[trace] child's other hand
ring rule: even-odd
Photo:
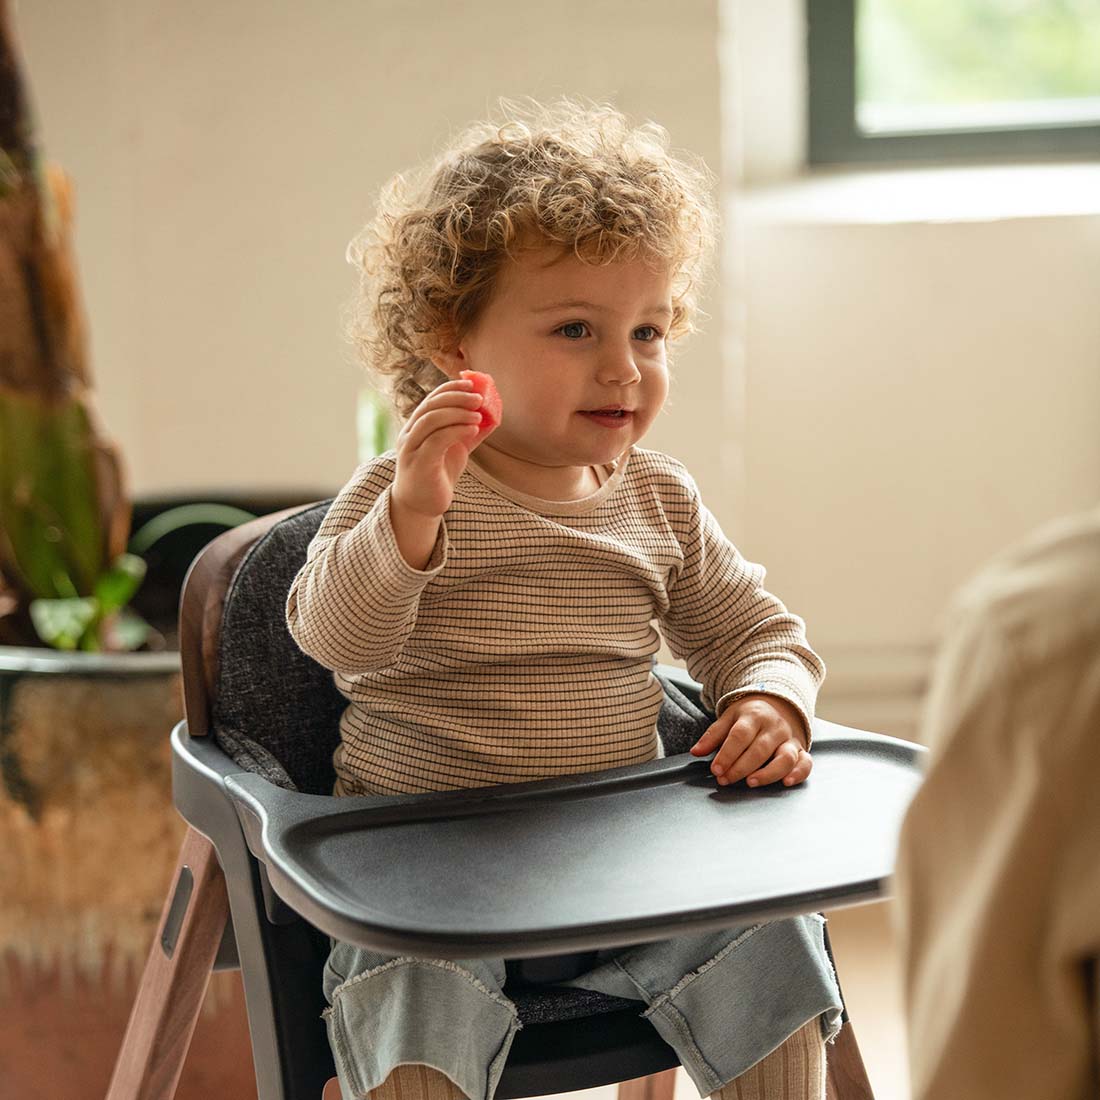
[[[690,750],[696,756],[706,755],[721,745],[711,764],[711,770],[720,785],[728,785],[746,777],[749,786],[765,785],[783,779],[784,785],[791,786],[804,781],[812,770],[812,759],[806,748],[803,722],[797,709],[788,701],[773,695],[753,694],[740,697],[730,704]]]
[[[484,400],[480,394],[473,392],[473,383],[464,378],[444,383],[431,392],[412,413],[398,435],[396,443],[397,467],[392,493],[393,498],[400,508],[423,517],[440,517],[450,508],[456,482],[465,468],[473,440],[477,437],[482,419],[479,410]]]

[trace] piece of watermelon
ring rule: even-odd
[[[479,409],[481,420],[478,433],[471,444],[471,449],[476,446],[493,430],[502,422],[502,402],[491,375],[473,370],[460,371],[460,377],[472,381],[474,392],[482,394],[483,402]]]

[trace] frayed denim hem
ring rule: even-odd
[[[323,1013],[341,1087],[346,1096],[364,1097],[384,1082],[397,1064],[411,1063],[427,1064],[448,1076],[470,1100],[492,1100],[504,1068],[514,1035],[522,1026],[513,1003],[452,961],[400,957],[349,979],[334,989],[331,1007]],[[444,1034],[416,1025],[416,1014],[395,1010],[396,1005],[432,1004],[438,1018],[454,1021],[453,1030]]]
[[[809,1020],[820,1017],[823,1041],[832,1041],[840,1030],[842,1009],[840,991],[824,945],[824,917],[812,914],[761,924],[739,931],[723,949],[662,993],[653,994],[645,989],[644,968],[636,957],[619,966],[649,1003],[643,1015],[674,1050],[702,1098],[711,1095],[773,1051]]]

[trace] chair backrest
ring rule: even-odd
[[[285,614],[287,596],[294,578],[305,561],[307,549],[332,502],[325,502],[281,520],[250,548],[239,564],[225,600],[221,633],[219,671],[212,712],[215,739],[240,763],[240,749],[251,752],[261,764],[277,761],[298,791],[330,795],[335,779],[332,756],[339,740],[339,719],[348,702],[335,687],[332,673],[301,652],[287,629]],[[287,785],[279,774],[268,774],[273,781]]]
[[[330,794],[335,777],[331,758],[339,739],[339,719],[347,701],[335,688],[332,673],[301,652],[286,629],[285,604],[291,583],[306,558],[307,548],[331,504],[331,500],[259,518],[219,536],[197,557],[185,581],[181,602],[180,639],[188,729],[192,736],[212,734],[219,746],[239,765],[285,787],[316,794]],[[667,755],[684,752],[699,735],[703,712],[673,684],[663,680],[666,696],[657,726]]]
[[[283,786],[318,794],[330,794],[334,779],[331,757],[339,738],[339,717],[347,703],[334,686],[332,674],[300,651],[286,628],[285,607],[288,591],[331,501],[259,518],[217,538],[197,558],[188,575],[181,600],[180,637],[188,728],[192,736],[210,734],[237,763]]]

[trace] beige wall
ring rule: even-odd
[[[912,737],[950,594],[990,556],[1055,515],[1100,504],[1100,158],[1079,164],[883,166],[880,170],[805,171],[805,0],[735,0],[726,7],[719,50],[734,93],[726,101],[726,123],[738,137],[728,173],[727,232],[735,258],[726,306],[734,322],[730,361],[743,397],[745,491],[740,503],[740,547],[769,566],[769,583],[805,617],[830,670],[818,712],[851,724]]]
[[[344,247],[370,214],[374,193],[389,175],[428,156],[449,131],[483,115],[499,96],[578,94],[612,100],[634,118],[652,117],[667,127],[675,145],[694,150],[717,171],[721,161],[716,8],[712,0],[681,3],[567,0],[550,11],[534,4],[330,1],[311,4],[242,0],[217,5],[141,0],[22,2],[15,7],[49,154],[76,177],[79,223],[78,242],[103,419],[125,448],[137,490],[223,486],[339,488],[355,464],[355,402],[360,376],[340,333],[340,309],[354,286]],[[681,453],[716,497],[723,483],[716,461],[721,424],[719,337],[720,297],[711,295],[708,332],[683,353],[674,406],[652,436],[653,445]]]
[[[769,564],[773,582],[813,625],[832,674],[821,704],[827,713],[838,692],[881,698],[860,703],[866,724],[909,732],[915,713],[896,696],[917,697],[948,594],[1001,547],[1054,516],[1100,503],[1100,217],[1022,218],[994,222],[802,225],[773,222],[750,208],[741,222],[747,258],[747,483],[745,552]]]
[[[1013,192],[1000,177],[941,182],[938,204],[921,203],[936,178],[917,174],[861,183],[845,201],[803,189],[802,0],[664,3],[611,0],[544,5],[346,2],[201,5],[133,0],[23,2],[16,6],[50,154],[76,176],[80,249],[103,417],[126,449],[138,490],[230,486],[336,489],[355,463],[354,406],[359,377],[339,334],[339,309],[353,285],[343,246],[368,215],[374,191],[392,171],[426,156],[447,131],[480,114],[498,95],[609,97],[635,117],[654,117],[724,176],[724,281],[707,296],[708,330],[684,349],[672,405],[649,440],[688,462],[717,516],[748,556],[769,566],[769,585],[804,617],[831,670],[820,711],[834,719],[910,735],[949,593],[989,555],[1051,516],[1100,500],[1100,176],[1076,177],[1080,201],[1062,201],[1067,178],[1054,171]]]

